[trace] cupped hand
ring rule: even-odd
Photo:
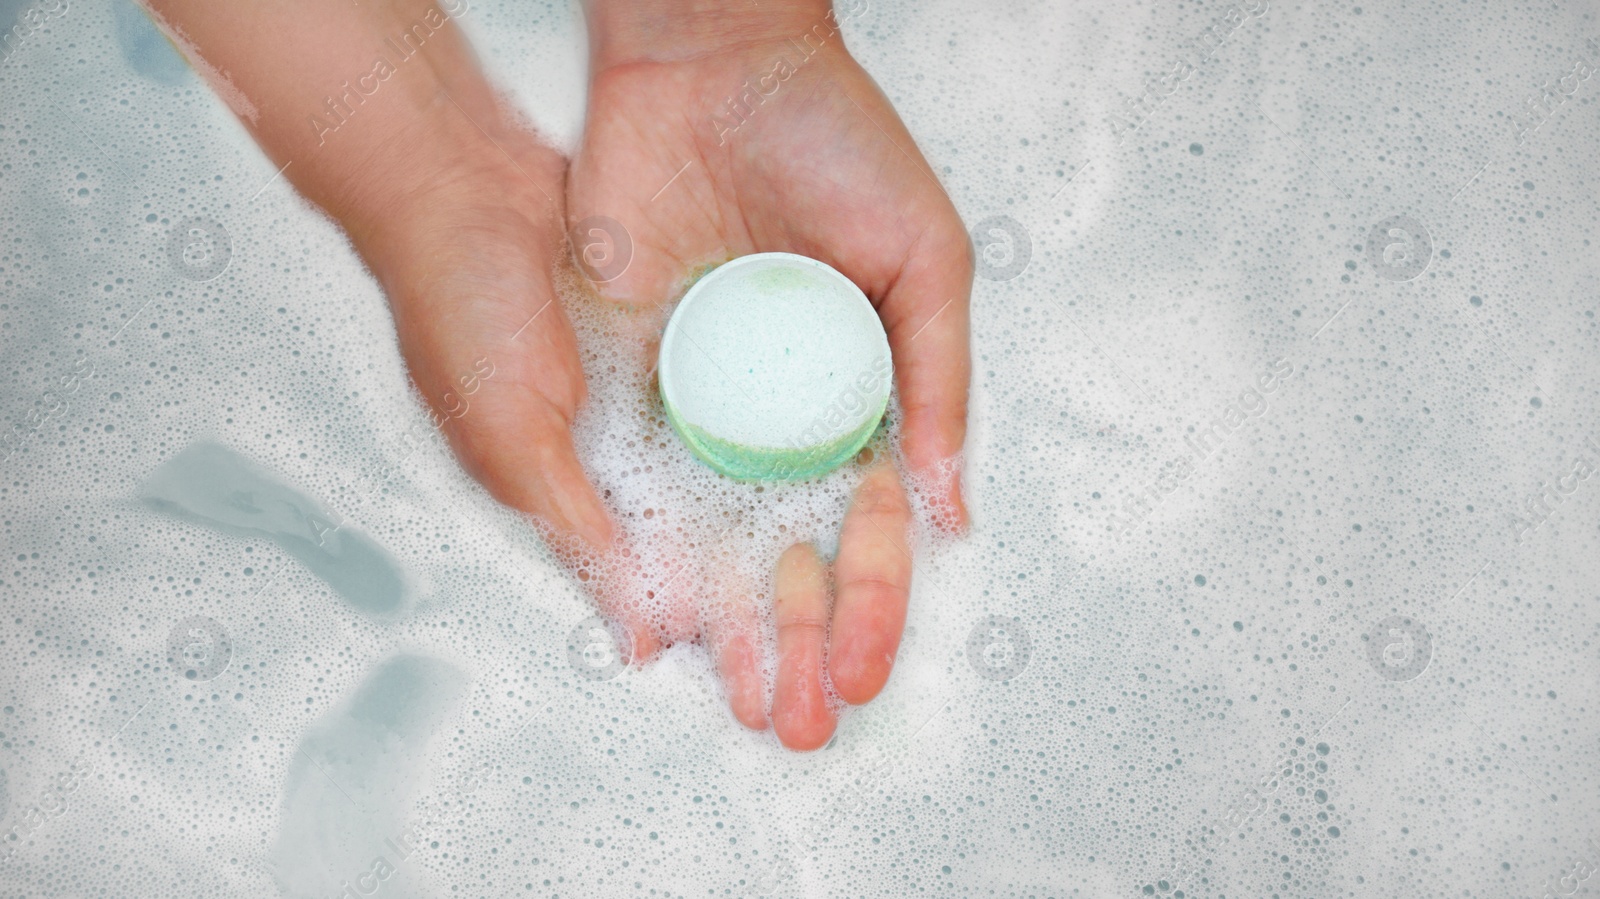
[[[651,588],[627,591],[629,564],[670,556],[672,549],[631,546],[579,460],[573,429],[587,395],[579,342],[553,285],[571,265],[566,197],[577,221],[596,213],[625,223],[636,247],[629,269],[598,287],[609,298],[647,307],[671,302],[691,269],[757,250],[788,250],[825,260],[855,280],[875,303],[889,332],[899,389],[902,454],[944,527],[958,531],[966,522],[955,471],[964,434],[971,246],[950,204],[889,105],[845,51],[825,0],[637,0],[590,3],[593,80],[587,136],[567,190],[567,161],[520,125],[479,71],[464,37],[430,0],[367,3],[219,4],[197,0],[147,0],[162,26],[215,86],[287,180],[340,223],[387,293],[412,378],[465,467],[501,501],[536,517],[605,608],[631,626],[640,660],[668,641],[702,639],[712,645],[738,719],[755,728],[772,721],[787,746],[821,746],[835,726],[827,683],[847,702],[866,702],[884,686],[898,646],[910,580],[910,504],[894,470],[881,461],[863,468],[831,573],[805,545],[782,552],[772,579],[778,650],[773,698],[758,672],[767,655],[757,601],[745,591],[721,598],[726,615],[703,615],[710,600],[677,616],[628,617]],[[373,65],[374,44],[431,20],[427,41]],[[702,569],[740,568],[713,550],[716,534],[686,539]],[[731,569],[722,583],[765,581]],[[465,4],[442,4],[453,21]],[[261,33],[282,37],[264,52]]]
[[[533,515],[553,534],[593,546],[610,545],[614,529],[574,450],[571,425],[587,393],[573,329],[554,288],[554,274],[570,265],[564,233],[565,158],[515,122],[480,79],[473,77],[440,89],[406,146],[407,165],[381,205],[365,203],[340,218],[387,294],[410,375],[465,468],[501,502]]]
[[[963,223],[883,94],[846,51],[831,19],[775,21],[756,38],[748,27],[735,40],[701,30],[690,48],[684,42],[647,41],[631,53],[627,41],[597,34],[584,141],[568,173],[568,219],[577,224],[602,216],[620,222],[631,242],[631,259],[619,274],[615,266],[587,267],[594,289],[609,301],[658,307],[678,298],[695,271],[750,252],[791,251],[827,262],[857,283],[872,300],[889,334],[900,405],[901,455],[935,525],[959,532],[967,523],[959,487],[969,377],[968,302],[972,275],[971,247]],[[785,746],[810,750],[826,743],[836,726],[828,685],[847,703],[869,702],[887,683],[903,630],[911,573],[911,506],[897,474],[884,460],[866,467],[841,531],[833,576],[810,545],[796,545],[775,562],[776,665],[769,718]],[[631,629],[637,657],[648,657],[660,644],[701,639],[711,650],[738,720],[756,730],[769,721],[759,600],[735,589],[690,599],[719,606],[717,615],[686,611],[663,619],[646,617],[616,585],[596,585],[601,606]],[[701,540],[701,568],[729,563],[706,552],[716,541]],[[726,583],[747,584],[763,580],[751,572],[727,572]]]

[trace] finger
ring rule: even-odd
[[[488,388],[455,420],[446,423],[446,432],[468,471],[502,503],[533,515],[560,535],[581,537],[588,550],[604,551],[611,543],[615,531],[602,503],[577,458],[572,439],[570,417],[535,390],[514,383]]]
[[[442,427],[463,467],[499,501],[536,518],[553,553],[594,598],[601,612],[625,626],[631,641],[630,663],[652,658],[662,646],[660,623],[651,618],[650,583],[637,560],[617,538],[617,531],[578,460],[571,435],[571,406],[561,405],[523,383],[526,373],[516,360],[528,351],[519,345],[534,336],[531,327],[502,352],[478,357],[478,361],[510,358],[510,363],[478,366],[492,375],[463,386],[459,378],[423,392],[436,396],[436,413],[443,417]],[[566,323],[558,321],[555,339],[541,333],[531,342],[542,351],[560,348],[559,328]],[[419,385],[435,367],[413,366]],[[568,395],[582,396],[582,382],[567,387]],[[547,386],[558,380],[552,375],[543,378]]]
[[[613,534],[611,521],[578,460],[572,438],[572,421],[586,394],[575,336],[550,281],[554,256],[561,251],[558,223],[534,224],[510,214],[506,221],[478,227],[445,220],[404,246],[387,248],[377,269],[391,298],[402,351],[413,379],[466,469],[501,502],[533,515],[560,534],[575,535],[597,549],[608,546]],[[523,233],[523,245],[506,245],[506,233]]]
[[[800,543],[789,548],[777,562],[774,591],[778,660],[772,710],[772,725],[783,746],[808,752],[824,745],[835,731],[835,716],[826,699],[821,680],[825,640],[828,626],[828,586],[825,568],[811,545]]]
[[[835,566],[836,595],[828,652],[828,669],[836,691],[850,704],[863,704],[878,695],[890,676],[904,626],[912,572],[909,544],[910,508],[893,466],[881,461],[871,468],[856,493],[843,524],[838,557]]]
[[[743,597],[718,601],[705,610],[706,641],[724,686],[730,707],[736,719],[751,730],[764,730],[767,726],[765,684],[760,672],[761,642],[753,603]]]
[[[858,284],[873,300],[888,333],[902,413],[901,448],[919,493],[931,500],[936,524],[953,533],[965,529],[969,517],[960,491],[960,454],[965,440],[970,373],[969,306],[974,267],[972,242],[954,207],[886,98],[869,81],[847,99],[859,114],[844,119],[850,127],[829,135],[834,142],[854,147],[861,156],[888,161],[872,168],[872,181],[852,184],[853,191],[828,190],[831,185],[806,184],[807,189],[782,198],[783,248],[824,259]],[[768,230],[757,229],[758,244]]]
[[[628,633],[630,643],[629,664],[642,664],[656,655],[671,639],[670,630],[660,614],[661,604],[656,599],[661,586],[630,549],[632,543],[625,537],[616,541],[610,552],[600,555],[587,552],[584,545],[570,540],[563,544],[558,541],[549,541],[566,568],[575,573],[602,612],[623,626]]]
[[[670,528],[640,529],[638,519],[621,524],[610,552],[579,564],[567,563],[583,582],[602,610],[627,625],[637,644],[636,661],[646,660],[662,648],[684,639],[693,639],[702,631],[698,597],[708,591],[707,568],[719,570],[717,558],[706,559],[709,548],[717,546],[728,531],[687,538]],[[657,522],[665,516],[662,512],[653,518]]]
[[[902,411],[901,446],[907,463],[936,509],[936,523],[953,533],[965,529],[969,519],[960,488],[960,454],[965,440],[971,367],[969,303],[973,269],[970,239],[950,210],[949,219],[929,227],[916,242],[903,269],[878,306],[889,336]]]
[[[631,640],[633,662],[650,657],[661,647],[661,628],[648,616],[640,565],[616,539],[616,529],[576,456],[571,423],[586,394],[575,336],[551,284],[552,257],[561,249],[559,223],[535,224],[508,210],[505,222],[430,221],[421,238],[399,236],[364,251],[390,296],[401,346],[412,379],[429,406],[434,425],[445,435],[464,468],[499,501],[534,517],[556,557],[584,583],[603,613],[626,626]],[[504,188],[508,196],[522,190],[521,207],[538,205],[527,184],[517,182]],[[407,433],[407,453],[425,435]],[[520,235],[524,243],[506,239],[507,234]]]

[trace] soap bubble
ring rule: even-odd
[[[632,260],[633,246],[630,233],[620,222],[607,216],[596,215],[587,217],[579,222],[571,232],[574,257],[579,267],[590,280],[596,283],[603,283],[614,280],[624,274]]]
[[[578,623],[569,634],[567,644],[569,662],[574,670],[582,677],[597,681],[606,681],[615,677],[626,667],[629,654],[624,654],[621,648],[628,640],[620,626],[612,624],[597,616],[591,616]]]
[[[1008,215],[1001,214],[988,217],[978,223],[972,231],[976,275],[991,281],[1009,281],[1020,275],[1027,267],[1031,259],[1031,237],[1028,231],[1020,222]]]
[[[1425,670],[1431,659],[1431,636],[1420,622],[1405,616],[1390,616],[1377,623],[1365,636],[1369,664],[1385,679],[1396,681],[1413,680]]]
[[[989,616],[976,624],[969,633],[967,644],[967,658],[974,670],[983,677],[993,680],[1009,680],[1022,672],[1028,663],[1031,653],[1031,641],[1020,619],[997,616]]]
[[[486,762],[469,768],[458,776],[455,791],[462,797],[471,797],[489,782],[492,772],[489,764]]]
[[[887,161],[910,159],[948,187],[969,246],[933,263],[975,274],[968,459],[908,470],[914,584],[888,690],[861,709],[824,690],[841,719],[826,749],[792,754],[730,712],[713,627],[748,609],[763,689],[773,682],[773,563],[796,542],[835,560],[853,493],[871,464],[906,465],[909,396],[896,397],[869,456],[810,479],[738,482],[701,463],[673,430],[660,395],[656,340],[688,280],[754,246],[825,251],[779,226],[836,219],[852,261],[882,236],[920,235],[929,206],[843,196],[831,151],[795,162],[809,180],[761,227],[684,249],[655,304],[598,298],[637,277],[614,229],[590,213],[646,218],[608,200],[558,220],[557,304],[513,338],[539,305],[480,322],[497,340],[464,344],[417,393],[383,286],[321,210],[294,200],[276,170],[229,116],[252,98],[215,95],[133,2],[0,0],[0,27],[32,8],[45,14],[0,67],[0,133],[11,165],[0,291],[0,447],[7,619],[0,657],[16,685],[0,708],[9,761],[0,760],[0,895],[332,895],[391,873],[379,894],[445,895],[454,883],[496,894],[950,894],[1043,895],[1362,895],[1385,870],[1431,891],[1516,896],[1572,872],[1596,796],[1581,741],[1546,740],[1525,753],[1507,737],[1583,731],[1584,645],[1550,635],[1593,626],[1587,480],[1523,548],[1504,520],[1586,457],[1600,274],[1587,265],[1593,205],[1581,150],[1600,134],[1588,80],[1533,133],[1526,101],[1597,56],[1560,3],[1527,11],[1511,34],[1487,7],[1295,8],[1262,0],[1108,17],[1074,4],[1008,4],[976,26],[961,3],[918,4],[916,20],[855,0],[761,60],[810,58],[756,118],[818,111],[794,90],[843,103],[843,135]],[[570,323],[587,397],[570,421],[574,453],[616,531],[615,553],[552,536],[474,482],[429,419],[450,409],[486,423],[489,395],[460,377],[507,389],[517,360],[545,358],[544,326],[559,309]],[[300,542],[316,558],[359,529],[418,579],[417,602],[368,620],[274,539],[128,511],[149,474],[198,440],[221,440],[318,502],[270,506],[304,528],[313,506],[353,521]],[[495,4],[492,20],[467,12],[494,82],[517,85],[502,124],[582,146],[582,15],[543,4]],[[863,101],[898,149],[816,69],[848,43],[893,100],[910,133]],[[868,397],[846,365],[775,436],[828,435]],[[211,632],[182,630],[178,663],[167,667],[167,630],[199,614],[249,638],[211,681]],[[1201,467],[1120,539],[1102,528],[1132,498],[1165,492],[1180,455]],[[1441,861],[1427,832],[1461,819],[1528,825],[1454,829],[1471,869]],[[766,177],[797,129],[734,142]],[[205,214],[246,241],[241,271],[219,265],[218,230],[174,226]],[[565,647],[574,624],[596,614],[663,645],[650,667],[598,618]],[[1480,717],[1418,762],[1417,737],[1454,710]],[[689,157],[665,152],[633,184],[643,205]],[[1178,87],[1121,145],[1109,121],[1132,95],[1148,109]],[[247,488],[205,494],[232,515],[276,514]],[[1425,684],[1442,600],[1457,653]],[[411,678],[376,678],[400,652],[439,660]],[[1490,722],[1487,686],[1509,685],[1528,697]],[[1191,459],[1212,423],[1226,432],[1225,459]],[[1257,383],[1280,356],[1298,373],[1269,395]],[[402,52],[418,13],[372,36]],[[1014,858],[1016,874],[986,884],[982,857]],[[571,61],[556,79],[524,77],[544,57]],[[1021,49],[1043,43],[1072,63],[1042,66]],[[341,130],[369,129],[386,87]],[[1400,835],[1371,847],[1351,845],[1365,827]],[[1532,796],[1568,814],[1520,817]],[[906,339],[950,296],[910,314]],[[971,530],[956,525],[955,496],[972,508]],[[710,138],[699,104],[683,125]],[[916,338],[921,351],[959,302]],[[697,161],[649,209],[658,214]],[[1431,690],[1445,672],[1468,688]],[[86,750],[96,773],[67,769]]]
[[[226,669],[231,659],[232,647],[228,634],[219,622],[207,616],[191,616],[178,622],[169,633],[167,642],[169,662],[189,680],[208,681],[217,677]]]
[[[192,216],[180,220],[171,230],[167,245],[167,253],[174,270],[182,277],[196,281],[210,281],[221,275],[226,269],[231,259],[231,238],[226,228],[217,220],[204,216]]]
[[[1431,237],[1426,227],[1416,219],[1406,215],[1396,215],[1375,224],[1368,237],[1366,249],[1368,260],[1379,276],[1387,280],[1408,281],[1417,277],[1426,269],[1433,255]]]

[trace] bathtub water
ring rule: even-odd
[[[734,723],[700,649],[680,645],[643,671],[618,666],[611,634],[523,520],[496,504],[461,471],[411,395],[383,297],[332,225],[301,203],[217,100],[125,1],[1,2],[0,140],[0,893],[9,896],[1545,896],[1600,890],[1600,655],[1600,257],[1596,254],[1600,23],[1591,4],[1270,4],[1146,6],[878,1],[844,21],[846,41],[894,102],[973,231],[980,252],[967,480],[976,526],[965,542],[923,542],[901,658],[882,698],[845,716],[830,747],[800,756]],[[580,443],[628,529],[679,528],[732,554],[770,554],[794,535],[831,541],[850,476],[766,491],[715,481],[671,440],[618,440],[649,389],[622,377],[592,387]],[[476,0],[459,19],[508,91],[569,147],[582,129],[582,19],[573,5]],[[589,341],[606,322],[578,316]]]

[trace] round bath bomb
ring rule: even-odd
[[[849,460],[871,438],[887,407],[892,379],[892,363],[886,334],[874,308],[857,285],[823,262],[785,252],[742,256],[711,271],[692,286],[672,314],[661,340],[658,371],[661,394],[671,426],[697,457],[717,471],[739,480],[793,480],[821,476]]]

